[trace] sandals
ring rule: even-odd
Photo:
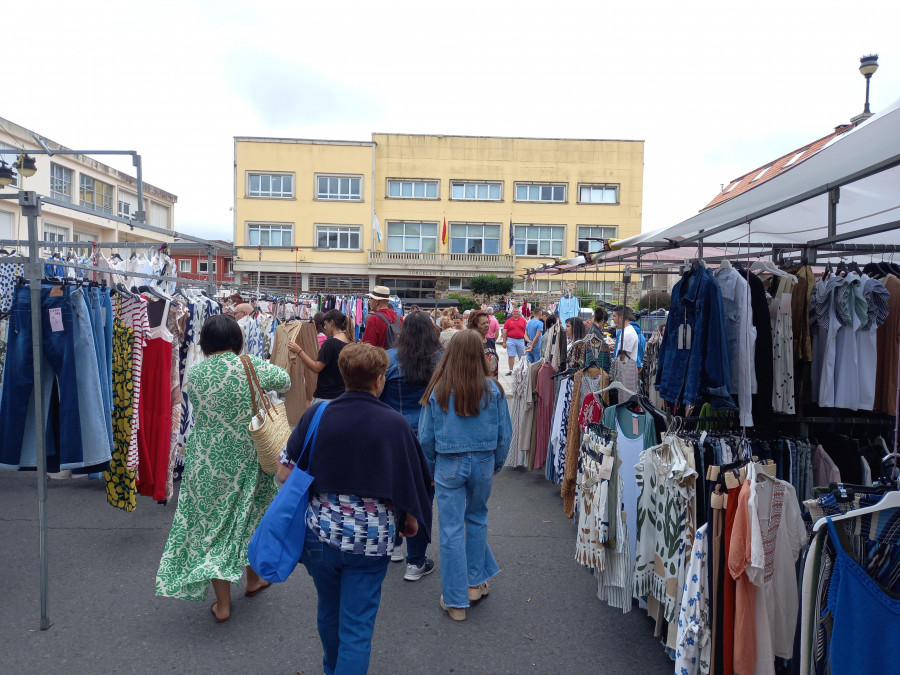
[[[250,590],[245,591],[245,597],[254,597],[264,590],[272,586],[272,582],[265,582],[264,584],[253,591],[248,591]]]
[[[216,623],[222,623],[227,622],[230,618],[230,614],[226,617],[220,619],[216,613],[216,606],[218,605],[218,601],[212,604],[211,609],[212,614],[216,617]]]

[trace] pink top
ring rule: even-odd
[[[327,340],[327,336],[323,333],[319,333],[318,332],[317,337],[319,348],[321,348],[323,343]]]
[[[495,315],[490,315],[490,322],[489,329],[485,337],[488,339],[496,338],[497,332],[500,327],[498,320],[493,316]]]

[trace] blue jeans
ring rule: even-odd
[[[52,285],[41,285],[42,352],[42,389],[45,421],[49,408],[52,385],[56,379],[59,390],[59,438],[65,440],[57,446],[56,435],[45,425],[46,453],[49,471],[83,466],[82,436],[80,420],[78,388],[76,380],[76,355],[74,329],[75,315],[70,299],[72,286],[63,286],[62,295],[50,297]],[[8,330],[8,342],[2,391],[0,397],[0,468],[17,469],[21,466],[32,467],[36,466],[33,396],[34,381],[31,320],[31,292],[29,287],[17,287],[15,291]],[[51,331],[50,310],[58,310],[63,330]]]
[[[104,415],[107,421],[106,429],[109,441],[110,454],[113,450],[112,405],[111,354],[107,349],[106,334],[106,326],[107,316],[111,322],[111,314],[104,311],[101,288],[92,288],[88,299],[90,307],[89,315],[91,322],[99,372],[99,381],[103,405]]]
[[[456,454],[437,454],[434,475],[439,513],[442,588],[444,604],[450,607],[464,608],[469,606],[467,586],[476,586],[500,572],[486,539],[488,518],[487,503],[492,488],[495,458],[492,450]]]
[[[307,528],[304,548],[301,560],[312,578],[318,594],[318,629],[324,650],[323,665],[325,675],[342,675],[365,674],[368,670],[371,651],[371,641],[381,596],[382,585],[389,563],[389,556],[375,557],[342,552],[321,541]]]
[[[540,360],[541,356],[541,352],[540,345],[536,344],[530,351],[526,351],[526,354],[530,363],[535,363]]]

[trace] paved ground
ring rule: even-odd
[[[315,591],[302,566],[286,583],[249,600],[236,590],[232,620],[217,626],[206,604],[159,598],[153,595],[155,571],[175,510],[141,498],[136,512],[128,514],[106,506],[102,485],[85,479],[51,482],[49,492],[51,576],[50,616],[54,626],[47,632],[38,631],[39,615],[36,475],[0,472],[0,631],[3,638],[1,673],[285,673],[321,673],[321,649],[315,627]],[[574,525],[563,517],[558,491],[537,472],[506,470],[497,477],[491,502],[490,541],[503,571],[492,582],[492,594],[470,611],[468,621],[455,624],[439,607],[439,572],[413,583],[403,581],[403,564],[393,562],[386,580],[374,638],[371,673],[669,673],[674,668],[653,636],[649,620],[637,610],[625,616],[597,601],[594,577],[574,562]],[[438,546],[429,549],[440,565]]]

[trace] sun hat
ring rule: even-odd
[[[379,285],[374,287],[370,293],[368,293],[368,297],[377,300],[381,300],[390,299],[390,290],[388,287]]]

